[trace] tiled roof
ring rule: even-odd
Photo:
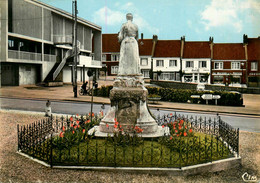
[[[258,38],[248,38],[248,60],[260,60],[260,39]]]
[[[180,57],[181,51],[181,41],[179,40],[158,40],[155,48],[154,57]]]
[[[118,34],[102,34],[102,51],[103,53],[108,52],[120,52],[120,45],[118,41],[118,37],[117,39]]]
[[[211,57],[210,48],[210,42],[206,41],[208,42],[186,42],[184,43],[184,47],[183,58],[209,58]]]
[[[139,39],[138,41],[139,51],[139,55],[142,56],[151,56],[152,53],[153,41],[152,39],[142,39],[144,40]]]
[[[245,50],[242,43],[216,43],[218,44],[214,44],[213,49],[213,59],[216,60],[245,60]]]

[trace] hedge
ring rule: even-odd
[[[239,93],[223,91],[199,91],[187,89],[178,89],[166,88],[150,87],[146,87],[149,93],[149,94],[153,94],[160,95],[161,97],[161,101],[168,101],[173,102],[186,103],[189,101],[193,103],[199,103],[204,104],[207,102],[201,98],[199,99],[193,99],[192,100],[191,95],[198,95],[202,96],[203,94],[207,94],[220,95],[221,97],[218,101],[218,105],[231,106],[242,106],[243,104],[243,99],[241,94]],[[101,86],[101,88],[99,88],[95,89],[94,94],[95,96],[108,97],[109,97],[110,90],[114,87],[112,86]],[[215,104],[215,100],[208,100],[209,104]]]

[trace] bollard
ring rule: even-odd
[[[51,115],[51,105],[50,107],[51,103],[49,100],[47,100],[45,110],[45,115],[46,117],[50,117]]]

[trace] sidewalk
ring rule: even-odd
[[[0,88],[0,97],[17,98],[36,99],[41,100],[45,100],[49,99],[49,100],[85,102],[91,102],[91,96],[79,96],[76,98],[74,98],[74,94],[71,85],[65,85],[61,87],[41,87],[33,85],[28,85],[8,87],[4,87]],[[186,110],[206,112],[227,113],[234,114],[251,115],[255,115],[260,116],[260,94],[243,94],[244,103],[245,107],[220,106],[210,105],[196,104],[165,102],[160,101],[158,104],[149,104],[150,107],[159,108],[178,110]],[[109,98],[97,97],[94,96],[93,102],[97,103],[101,103],[110,104]],[[110,78],[106,80],[99,80],[99,86],[106,85],[112,85],[114,81]],[[80,86],[79,84],[78,88],[79,90]]]

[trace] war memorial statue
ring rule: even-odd
[[[120,55],[118,75],[113,84],[113,88],[110,92],[111,105],[109,110],[98,126],[94,127],[96,137],[97,136],[105,136],[108,134],[112,135],[115,130],[115,122],[119,123],[119,125],[124,132],[129,133],[133,132],[133,128],[137,127],[142,130],[142,137],[153,137],[160,136],[164,135],[164,129],[160,126],[157,125],[156,121],[149,110],[147,104],[147,99],[148,91],[144,86],[144,82],[143,77],[140,71],[139,59],[138,36],[138,26],[133,23],[133,16],[130,12],[126,16],[127,22],[123,24],[119,33],[118,38],[120,45]]]

